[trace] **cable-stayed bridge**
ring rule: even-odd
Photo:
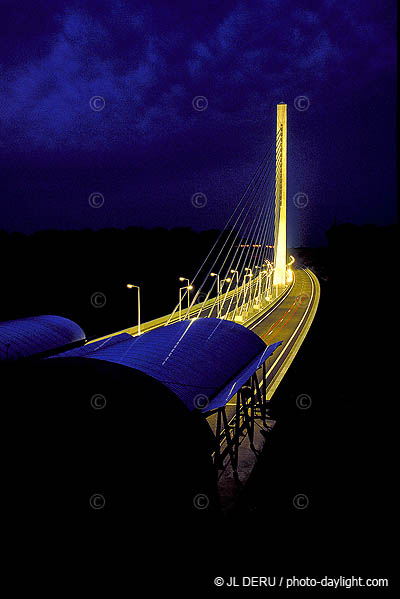
[[[117,434],[126,444],[119,449],[120,460],[135,459],[130,442],[129,421],[135,429],[139,428],[146,451],[146,466],[140,471],[149,484],[150,463],[165,454],[171,457],[166,463],[176,487],[181,490],[183,509],[194,508],[202,510],[219,502],[228,503],[245,481],[274,423],[269,417],[268,403],[294,358],[312,323],[319,301],[319,282],[311,271],[297,267],[293,257],[288,255],[286,243],[287,106],[282,103],[277,106],[276,134],[228,221],[192,279],[181,278],[178,303],[171,313],[150,322],[140,323],[140,288],[131,282],[126,285],[137,290],[138,321],[135,325],[98,339],[86,340],[83,331],[69,321],[53,320],[59,317],[37,317],[45,320],[23,319],[0,325],[1,358],[8,364],[14,360],[19,371],[28,369],[26,380],[39,386],[44,397],[51,397],[58,380],[64,381],[60,393],[74,396],[73,409],[75,420],[90,397],[92,411],[89,417],[89,428],[101,448],[105,440],[98,431],[107,429],[109,414],[106,405],[118,405],[119,428]],[[121,466],[112,468],[106,455],[102,461],[90,464],[89,487],[94,494],[101,487],[113,496],[116,473]],[[149,409],[169,433],[146,437],[144,422]],[[118,483],[118,496],[123,503],[128,488]],[[12,354],[17,343],[19,352]],[[190,473],[182,480],[182,472]]]
[[[276,138],[272,140],[261,162],[221,233],[192,280],[186,279],[187,284],[180,289],[180,300],[171,314],[141,325],[140,335],[185,320],[187,332],[196,319],[212,318],[239,323],[257,335],[275,351],[257,372],[252,374],[254,381],[246,386],[253,388],[253,395],[258,394],[253,385],[258,385],[263,407],[257,413],[261,418],[263,431],[268,430],[267,415],[267,404],[290,365],[308,331],[317,309],[320,291],[317,277],[310,270],[297,268],[293,257],[288,255],[286,245],[287,108],[282,103],[277,106]],[[238,416],[238,402],[242,401],[240,394],[232,395],[222,408],[223,415],[207,409],[210,399],[205,392],[198,394],[198,401],[219,441],[214,457],[223,472],[223,458],[229,461],[229,472],[239,479],[239,451],[227,432],[237,425],[243,426],[243,407]],[[127,333],[134,336],[138,336],[138,325],[115,334]],[[255,434],[249,425],[250,437]],[[252,438],[247,441],[254,447]],[[236,430],[236,444],[239,437]]]

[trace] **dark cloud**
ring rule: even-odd
[[[180,196],[182,175],[188,186],[200,177],[205,189],[218,172],[216,194],[226,199],[233,190],[239,193],[263,152],[267,139],[274,135],[275,104],[282,100],[288,102],[294,171],[298,169],[303,152],[304,175],[293,172],[288,183],[309,189],[311,194],[325,192],[327,183],[321,179],[340,165],[340,178],[350,176],[350,160],[358,161],[354,151],[364,153],[367,169],[374,156],[355,141],[366,133],[374,133],[369,143],[377,145],[385,138],[379,131],[385,120],[380,110],[386,101],[393,122],[395,41],[393,6],[389,3],[345,1],[296,2],[263,0],[235,2],[127,2],[117,1],[35,2],[3,2],[2,43],[3,57],[0,114],[2,132],[1,157],[12,173],[15,163],[35,165],[37,186],[45,165],[54,164],[50,186],[62,179],[64,188],[76,193],[76,180],[59,174],[61,168],[81,173],[89,189],[96,178],[100,186],[113,188],[117,207],[124,208],[123,188],[149,189],[149,172],[154,191],[168,180],[168,186]],[[301,113],[292,106],[296,97],[304,95],[310,100],[310,109]],[[191,106],[194,96],[204,96],[208,102],[207,110],[197,111]],[[73,206],[70,221],[85,226],[85,216]],[[10,173],[8,194],[25,193]],[[231,182],[223,183],[223,173],[233,166],[239,174]],[[118,167],[130,165],[131,169],[119,183]],[[92,109],[90,101],[97,96],[104,105],[101,110]],[[104,179],[104,166],[109,166],[114,178]],[[328,213],[335,212],[335,199],[330,195]],[[185,224],[196,217],[183,209]],[[14,215],[9,222],[21,228],[21,219]],[[217,209],[210,216],[212,226],[218,219]],[[36,187],[39,203],[42,186]],[[340,155],[331,148],[342,147]],[[155,201],[163,203],[157,192]],[[340,162],[345,155],[347,166]]]

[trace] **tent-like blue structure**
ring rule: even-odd
[[[85,340],[85,333],[77,324],[66,318],[53,315],[43,315],[32,317],[0,322],[0,360],[3,361],[15,360],[32,356],[67,346],[73,343]]]
[[[191,411],[198,409],[205,412],[224,406],[250,377],[257,370],[282,342],[280,341],[269,346],[253,332],[241,325],[234,322],[212,318],[199,318],[179,322],[153,330],[136,337],[123,333],[58,354],[56,359],[77,357],[107,361],[126,366],[140,371],[156,379],[172,391],[186,406]]]

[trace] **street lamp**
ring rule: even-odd
[[[287,265],[286,268],[286,272],[287,276],[286,277],[286,281],[287,283],[291,283],[293,279],[293,272],[291,268],[289,267],[295,262],[295,258],[292,256],[290,256],[290,260]]]
[[[247,277],[251,278],[253,275],[252,269],[251,269],[247,267],[246,266],[245,270],[250,271],[250,272],[244,275],[243,279],[243,283],[245,286],[245,278]]]
[[[251,268],[247,267],[245,267],[245,271],[249,271],[248,273],[244,275],[244,279],[245,281],[245,277],[248,276],[250,277],[253,276],[253,272]]]
[[[238,275],[238,271],[236,270],[232,270],[230,271],[232,274],[236,274],[237,280],[237,286],[238,284],[238,280],[239,276]]]
[[[276,269],[272,267],[271,263],[269,272],[266,278],[266,284],[265,289],[266,297],[267,301],[268,301],[273,298],[273,287],[272,282],[273,276],[272,278],[273,273]]]
[[[226,282],[230,283],[233,280],[230,278],[226,278],[222,280],[221,281],[221,293],[222,291],[223,283]],[[229,286],[225,295],[225,300],[223,300],[222,305],[222,311],[225,303],[227,293],[229,292],[230,286]],[[220,307],[220,316],[221,314],[221,305]]]
[[[237,270],[233,270],[229,271],[233,274],[236,274],[236,304],[238,300],[238,296],[239,280],[239,274]]]
[[[187,281],[188,288],[190,286],[190,282],[188,278],[180,277],[179,276],[179,281]],[[189,292],[188,294],[188,311],[190,307],[190,303]]]
[[[239,288],[239,274],[237,270],[232,270],[230,271],[232,274],[236,274],[236,298],[234,314],[233,320],[236,316],[236,311],[238,304],[238,300],[239,300],[238,296]]]
[[[270,279],[272,282],[272,274],[274,270],[272,263],[267,259],[264,262],[264,268],[267,268],[267,270],[262,272],[267,274],[265,281],[264,296],[267,301],[269,301],[269,283]]]
[[[181,313],[182,295],[182,290],[186,289],[187,291],[188,289],[188,309],[190,305],[189,302],[189,291],[194,288],[193,287],[192,285],[188,285],[188,286],[181,287],[179,290],[179,320],[181,320]]]
[[[140,320],[140,287],[136,285],[131,284],[127,284],[126,287],[130,289],[135,288],[137,288],[138,302],[138,335],[142,334],[141,333]]]
[[[258,277],[258,295],[257,292],[257,284],[254,295],[254,300],[257,297],[256,303],[254,304],[254,308],[258,308],[260,312],[261,306],[261,286],[262,276],[263,274],[267,274],[269,272],[266,270],[260,270]]]
[[[253,275],[253,274],[250,268],[245,268],[245,270],[250,270],[250,273],[245,274],[243,278],[244,292],[244,297],[243,299],[241,313],[243,312],[243,307],[245,303],[247,294],[246,283],[245,279],[248,277],[251,279],[251,278]],[[247,309],[246,312],[246,316],[248,312],[248,310]],[[251,292],[250,288],[249,290],[249,294]]]
[[[210,276],[214,277],[215,275],[217,278],[217,317],[219,317],[220,311],[219,303],[220,287],[220,278],[219,274],[215,273],[210,273]]]

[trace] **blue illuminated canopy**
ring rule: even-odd
[[[191,411],[197,408],[205,412],[224,406],[250,377],[257,370],[282,342],[280,341],[269,346],[257,335],[242,325],[230,321],[211,318],[199,318],[179,322],[153,330],[136,337],[123,333],[64,352],[56,357],[83,357],[117,363],[140,371],[158,380],[175,393],[187,407]]]
[[[70,320],[63,317],[52,315],[43,315],[32,317],[0,322],[0,361],[15,360],[31,356],[59,348],[63,348],[72,343],[85,340],[85,336],[84,332],[77,324]]]

